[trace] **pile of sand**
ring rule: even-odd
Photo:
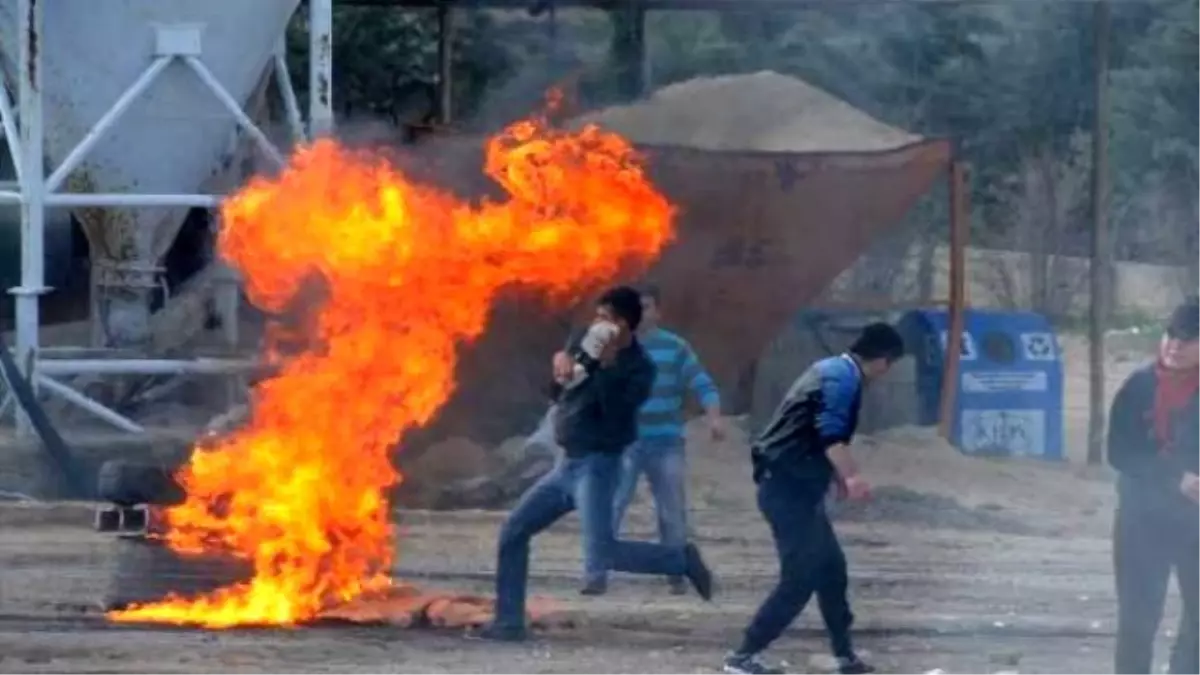
[[[965,455],[939,437],[932,427],[901,427],[856,439],[854,453],[869,480],[876,485],[903,487],[916,492],[950,498],[970,509],[981,509],[1049,529],[1106,531],[1115,496],[1111,477],[1106,470],[1026,458],[986,458]]]
[[[621,134],[637,143],[682,146],[713,150],[751,150],[785,152],[853,152],[888,150],[917,141],[920,137],[884,124],[830,94],[799,79],[768,71],[751,74],[699,78],[667,86],[643,101],[587,114],[579,119],[579,123],[592,122]]]
[[[838,511],[843,519],[906,523],[951,529],[986,530],[1017,535],[1030,532],[1103,535],[1108,532],[1115,495],[1111,476],[1104,470],[1025,458],[988,458],[967,456],[940,438],[934,428],[908,426],[855,437],[853,453],[868,481],[874,486],[875,498],[869,505],[842,505]],[[692,511],[742,511],[753,516],[757,510],[750,474],[746,430],[730,419],[735,434],[719,444],[708,439],[699,423],[688,424]]]

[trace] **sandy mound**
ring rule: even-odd
[[[769,71],[752,74],[699,78],[667,86],[653,94],[648,100],[591,113],[580,118],[579,123],[592,122],[613,130],[638,143],[683,146],[713,150],[750,150],[788,152],[846,152],[887,150],[918,141],[920,137],[886,125],[828,93],[801,80]]]
[[[935,428],[901,427],[870,435],[859,435],[852,449],[866,477],[875,488],[873,502],[859,505],[839,504],[834,512],[839,519],[893,522],[959,530],[987,530],[1009,534],[1052,533],[1087,533],[1101,535],[1108,529],[1115,496],[1111,478],[1106,471],[1020,458],[983,458],[964,455],[937,436]],[[745,434],[741,430],[720,444],[708,440],[700,427],[693,424],[689,429],[689,454],[693,510],[756,510]]]

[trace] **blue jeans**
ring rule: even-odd
[[[531,539],[573,510],[579,509],[585,566],[588,574],[602,576],[609,570],[652,575],[683,575],[686,570],[686,557],[684,544],[672,546],[643,542],[618,541],[614,535],[612,513],[614,494],[621,467],[620,455],[590,454],[582,457],[565,457],[523,495],[502,526],[499,539],[496,579],[496,626],[517,628],[524,627],[530,548]]]
[[[853,655],[850,631],[854,618],[847,599],[847,562],[824,508],[824,497],[828,484],[825,480],[795,479],[782,473],[765,477],[758,485],[758,504],[771,529],[780,562],[780,581],[762,604],[746,630],[740,653],[751,654],[760,653],[780,636],[802,611],[813,594],[817,595],[818,606],[827,630],[833,653],[836,657],[849,657]]]
[[[686,468],[683,438],[671,438],[637,440],[624,453],[621,475],[614,502],[614,532],[619,534],[624,517],[636,491],[637,482],[642,474],[646,475],[656,508],[660,541],[665,544],[682,545],[687,541]]]

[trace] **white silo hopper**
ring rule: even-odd
[[[36,38],[41,60],[44,145],[48,174],[46,204],[73,207],[88,233],[93,261],[109,286],[125,291],[110,296],[107,330],[113,343],[135,345],[146,338],[148,313],[145,299],[157,281],[155,270],[190,206],[203,202],[194,197],[206,180],[224,170],[238,126],[237,117],[261,80],[300,0],[40,0],[44,26]],[[0,0],[0,58],[9,92],[18,91],[19,0]],[[118,208],[88,208],[72,195],[52,195],[55,190],[66,193],[97,193],[117,195],[178,195],[177,199],[156,199],[165,206],[133,208],[138,200],[113,198],[105,204],[128,203]]]

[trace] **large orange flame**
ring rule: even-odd
[[[456,348],[483,332],[491,305],[502,288],[515,285],[536,289],[561,303],[576,300],[616,276],[637,271],[656,257],[672,235],[673,207],[647,180],[638,156],[624,139],[592,127],[568,133],[535,118],[515,124],[488,142],[485,172],[507,192],[507,199],[474,205],[410,179],[380,157],[323,140],[299,150],[279,177],[255,179],[223,205],[220,252],[243,273],[250,300],[268,312],[292,311],[297,302],[309,302],[309,349],[280,358],[278,374],[254,387],[251,422],[243,429],[195,452],[179,476],[188,496],[184,504],[166,511],[167,543],[181,553],[225,553],[253,563],[253,579],[198,598],[174,597],[108,614],[113,621],[168,622],[217,628],[249,624],[294,625],[388,583],[393,547],[386,491],[400,480],[389,453],[404,430],[429,422],[455,387]],[[307,292],[318,278],[320,292]]]

